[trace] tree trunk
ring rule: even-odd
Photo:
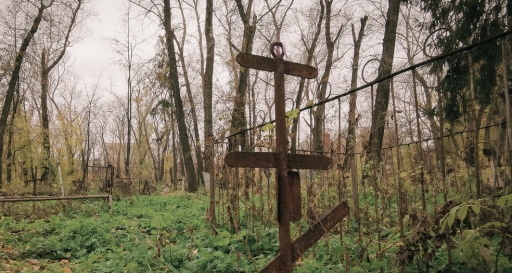
[[[167,123],[166,119],[165,114],[164,112],[164,121],[166,125],[166,127],[162,133],[161,137],[160,135],[160,140],[158,156],[157,178],[157,181],[164,181],[165,177],[165,167],[166,155],[169,148],[170,136],[170,128],[167,128],[168,121]],[[168,183],[166,180],[164,184]]]
[[[502,49],[503,69],[503,77],[505,93],[505,116],[504,120],[506,124],[505,125],[505,132],[506,138],[504,142],[506,147],[505,154],[509,154],[505,158],[505,164],[512,162],[510,158],[510,154],[512,154],[512,112],[511,108],[512,102],[511,95],[512,95],[510,83],[510,59],[512,41],[512,37],[509,35],[505,41],[503,41]],[[512,30],[512,0],[507,0],[507,29],[508,31]],[[505,187],[509,185],[509,193],[512,186],[512,180],[509,179],[512,178],[512,166],[509,166],[510,174],[509,178],[505,182]]]
[[[191,136],[193,132],[193,143],[195,143],[194,147],[197,163],[197,176],[202,183],[204,183],[202,174],[203,170],[203,164],[202,147],[198,125],[198,121],[194,99],[193,101],[192,89],[188,75],[188,71],[185,58],[185,54],[183,50],[183,43],[186,37],[183,37],[181,44],[176,38],[176,43],[178,48],[181,67],[185,84],[186,93],[190,104],[190,111],[192,119],[192,126],[191,124],[192,129]]]
[[[213,0],[207,0],[206,6],[205,29],[204,27],[206,42],[206,61],[203,82],[203,92],[204,114],[204,139],[205,141],[213,136],[213,72],[214,68],[215,46],[215,41],[213,31]],[[209,153],[205,153],[204,160],[204,164],[205,170],[209,170],[214,158]]]
[[[389,102],[390,90],[390,86],[391,78],[378,84],[376,92],[375,104],[373,107],[372,121],[369,139],[369,159],[375,162],[381,162],[381,152],[384,134],[385,124]],[[397,26],[400,8],[400,0],[389,0],[383,43],[383,48],[382,55],[378,72],[378,78],[388,75],[392,72],[393,61],[395,48]]]
[[[85,187],[86,179],[87,181],[89,163],[91,150],[90,145],[90,139],[91,109],[91,102],[92,104],[91,100],[89,103],[89,107],[87,117],[86,136],[85,134],[86,140],[85,145],[83,149],[82,150],[82,178],[80,181],[79,188],[78,186],[77,192],[78,192],[82,191]]]
[[[131,119],[132,113],[131,114],[132,105],[131,107],[132,98],[131,77],[131,65],[129,65],[128,68],[128,74],[129,74],[127,82],[128,82],[128,89],[127,110],[126,114],[127,116],[127,135],[126,150],[125,165],[124,163],[126,177],[131,179],[130,166],[131,160],[130,162],[131,156],[131,145],[132,123]]]
[[[42,18],[43,12],[48,7],[41,2],[41,5],[38,10],[38,13],[34,20],[29,32],[25,36],[15,59],[13,70],[11,77],[9,81],[8,86],[5,97],[4,102],[0,116],[0,159],[3,159],[4,140],[7,127],[7,123],[9,114],[14,98],[16,86],[19,78],[19,75],[24,57],[28,47],[33,37],[37,31]],[[0,189],[3,188],[3,173],[2,175],[3,164],[0,164]]]
[[[305,45],[307,53],[306,64],[311,65],[321,32],[324,15],[324,11],[325,7],[320,0],[320,9],[318,17],[318,21],[316,27],[315,33],[313,39],[309,48]],[[292,153],[297,150],[297,142],[299,141],[297,138],[298,125],[300,120],[300,112],[296,119],[293,119],[293,123],[291,129],[291,143],[290,148]],[[302,102],[304,91],[306,84],[306,79],[301,77],[295,101],[295,108],[300,109]]]
[[[131,172],[130,168],[131,162],[131,151],[132,121],[132,99],[133,93],[132,82],[132,75],[133,53],[134,49],[131,45],[130,38],[130,9],[128,9],[127,14],[127,43],[126,47],[127,51],[127,76],[127,107],[126,111],[127,125],[127,136],[126,149],[125,166],[124,164],[126,178],[128,178],[131,184]]]
[[[249,75],[249,69],[244,67],[240,67],[238,84],[236,88],[233,111],[231,117],[230,133],[233,134],[246,128],[246,117],[245,113],[246,99],[246,93],[248,89]],[[248,5],[247,12],[245,11],[241,0],[236,0],[237,7],[241,18],[244,24],[244,30],[243,34],[242,47],[241,51],[245,53],[252,53],[253,44],[256,27],[256,17],[253,18],[252,25],[250,21],[251,16],[252,0]],[[235,149],[235,145],[242,145],[242,149],[245,149],[246,138],[246,134],[245,132],[229,140],[229,150]]]
[[[357,168],[357,161],[355,149],[356,149],[356,134],[357,122],[356,118],[357,104],[357,93],[350,93],[349,108],[348,126],[346,146],[346,152],[345,161],[342,167],[346,170],[350,165],[350,173],[352,193],[352,199],[355,213],[354,214],[357,220],[359,226],[360,224],[360,220],[358,212],[359,208],[358,193]],[[356,35],[354,26],[352,23],[352,34],[354,45],[354,50],[351,80],[351,89],[357,88],[357,79],[359,64],[359,58],[361,45],[364,34],[368,16],[365,16],[360,19],[361,25],[357,38]]]
[[[241,66],[239,69],[238,82],[235,83],[236,89],[233,104],[229,133],[234,134],[246,128],[247,124],[245,111],[246,103],[246,95],[249,88],[249,69]],[[251,13],[253,1],[249,0],[247,4],[247,9],[245,9],[241,0],[235,0],[239,15],[244,25],[242,41],[242,47],[241,52],[248,53],[252,53],[253,42],[256,29],[256,15],[251,22]],[[238,192],[239,188],[238,181],[238,170],[233,173],[233,179],[228,179],[229,197],[228,214],[231,230],[238,232],[240,231],[239,222],[239,215]],[[237,135],[228,139],[228,151],[238,150],[237,145],[241,146],[242,151],[248,150],[247,139],[247,134],[245,131]]]
[[[465,150],[465,161],[467,165],[473,167],[475,172],[475,177],[476,197],[481,198],[481,178],[480,171],[479,148],[479,128],[481,123],[481,119],[483,115],[484,108],[482,106],[477,112],[477,107],[475,99],[475,77],[478,75],[475,75],[473,59],[471,53],[468,54],[469,76],[469,93],[468,108],[470,111],[467,115],[467,119],[469,123],[469,132],[466,133]]]
[[[44,47],[41,54],[41,114],[42,132],[41,130],[42,138],[43,166],[43,171],[41,177],[41,181],[47,181],[49,173],[51,163],[50,162],[50,154],[51,150],[50,147],[49,124],[48,101],[49,80],[48,57]]]
[[[503,68],[503,82],[505,97],[505,116],[504,120],[505,124],[504,133],[503,149],[508,156],[505,157],[505,165],[507,164],[507,160],[510,160],[510,155],[512,151],[512,131],[511,96],[512,87],[510,85],[509,80],[511,76],[509,72],[510,66],[509,58],[510,54],[510,43],[512,39],[509,35],[507,40],[503,42],[502,48]],[[512,1],[509,1],[508,4],[510,8],[508,12],[508,29],[510,30],[512,27]],[[508,178],[505,182],[505,187],[508,186],[512,189],[512,185],[508,185],[509,183]],[[498,159],[499,162],[499,156]]]
[[[192,89],[189,78],[188,71],[188,66],[185,58],[184,47],[186,40],[187,26],[186,21],[187,21],[180,1],[179,0],[180,9],[182,17],[182,22],[183,34],[180,41],[174,36],[178,49],[180,62],[184,80],[185,84],[186,92],[190,105],[190,111],[192,119],[193,139],[194,148],[196,157],[197,175],[200,183],[204,185],[203,173],[203,165],[202,144],[199,131],[197,113],[192,93]],[[199,38],[199,43],[203,42],[201,35]]]
[[[7,159],[6,166],[7,170],[6,177],[7,183],[10,183],[12,180],[12,165],[14,164],[15,160],[15,153],[13,153],[14,139],[14,124],[17,111],[20,101],[20,90],[19,81],[18,81],[16,89],[16,94],[12,108],[12,112],[10,120],[8,135],[7,151],[6,155]],[[1,185],[0,188],[1,190]]]
[[[318,102],[325,100],[327,93],[327,89],[330,88],[329,83],[329,79],[332,67],[334,63],[334,53],[335,47],[344,27],[342,24],[333,38],[331,36],[331,17],[333,0],[325,0],[325,31],[327,55],[327,58],[324,72],[321,78],[319,91],[317,97]],[[323,144],[323,138],[325,119],[325,105],[319,105],[313,116],[314,121],[313,134],[313,150],[318,153],[323,153],[324,149]],[[324,5],[321,1],[320,5]]]
[[[174,32],[171,25],[171,13],[170,0],[164,0],[164,25],[166,37],[166,46],[168,57],[168,63],[170,71],[170,85],[172,96],[174,100],[174,108],[176,119],[178,123],[178,131],[181,148],[183,155],[185,169],[188,188],[188,192],[196,192],[198,188],[198,182],[196,177],[193,159],[191,154],[191,150],[190,146],[182,100],[180,92],[180,88],[178,71],[174,45],[173,40]]]
[[[79,0],[76,7],[73,10],[71,15],[69,24],[65,33],[64,40],[62,43],[62,47],[53,61],[49,61],[51,57],[44,46],[43,48],[41,59],[41,115],[42,119],[43,157],[43,172],[41,178],[43,182],[47,180],[51,164],[50,159],[50,153],[49,120],[48,104],[49,84],[49,74],[63,58],[69,45],[69,37],[75,25],[77,15],[82,5],[83,0]]]
[[[172,145],[172,153],[173,165],[171,173],[171,180],[173,184],[175,190],[177,189],[178,185],[177,186],[178,180],[178,158],[176,140],[175,116],[174,113],[175,111],[172,108],[171,115],[171,125]]]
[[[348,161],[353,161],[355,158],[356,136],[357,120],[356,121],[357,103],[357,93],[351,93],[349,103],[348,128],[347,132],[346,155],[345,161],[343,165],[344,167],[348,167],[350,163]],[[359,63],[360,48],[364,34],[365,28],[368,18],[368,16],[364,16],[364,17],[360,19],[361,25],[357,38],[355,32],[354,25],[352,25],[352,33],[354,45],[354,52],[352,68],[351,83],[351,89],[357,88],[357,78]]]
[[[436,154],[436,161],[439,162],[442,156],[441,153],[442,151],[441,140],[438,123],[436,121],[435,116],[433,112],[435,108],[434,108],[432,100],[432,93],[428,84],[424,77],[416,70],[413,70],[414,76],[421,85],[425,96],[425,105],[421,107],[428,110],[431,110],[430,113],[425,115],[429,122],[432,133],[434,137],[434,143]],[[411,40],[415,41],[415,35],[411,33],[414,31],[411,24],[412,17],[410,13],[407,13],[406,24],[406,51],[409,64],[411,66],[415,65],[414,54]],[[411,39],[411,35],[413,36]]]

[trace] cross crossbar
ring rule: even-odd
[[[278,160],[277,153],[271,152],[229,152],[225,157],[225,163],[231,167],[254,168],[277,168]],[[311,169],[328,170],[331,164],[331,160],[328,156],[320,155],[294,154],[287,154],[287,167],[290,169]]]
[[[247,53],[241,53],[237,55],[236,60],[239,64],[245,67],[260,70],[271,72],[275,72],[276,68],[276,59],[262,56],[255,55]],[[294,62],[284,61],[284,73],[288,75],[311,79],[318,77],[318,70],[314,67],[307,65],[296,63]]]

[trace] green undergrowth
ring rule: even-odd
[[[216,235],[207,220],[208,197],[202,194],[175,193],[168,196],[136,196],[114,201],[112,213],[100,212],[94,215],[81,215],[78,211],[42,220],[25,220],[17,221],[7,216],[0,219],[0,272],[235,272],[256,272],[263,268],[278,252],[277,226],[259,222],[244,213],[240,216],[242,220],[240,233],[232,233],[227,226],[220,224],[215,228]],[[294,272],[426,272],[427,267],[432,272],[492,272],[497,268],[499,272],[512,272],[511,257],[512,245],[510,225],[511,220],[512,194],[493,200],[471,200],[451,204],[442,209],[437,208],[427,217],[417,214],[408,214],[403,238],[401,240],[396,222],[384,220],[378,227],[365,224],[360,236],[357,224],[353,215],[346,219],[339,234],[339,229],[332,231],[301,257]],[[448,255],[447,242],[450,242],[451,264]],[[292,230],[302,229],[294,224]]]
[[[207,209],[207,196],[180,193],[169,196],[137,196],[114,202],[112,215],[107,212],[91,217],[80,217],[76,214],[69,217],[55,216],[45,220],[29,221],[25,220],[19,221],[6,217],[0,220],[0,271],[30,269],[34,266],[27,266],[28,261],[38,260],[37,270],[51,272],[64,267],[59,261],[68,260],[70,269],[75,272],[252,272],[264,266],[277,251],[277,245],[262,241],[256,242],[254,236],[246,233],[232,234],[220,227],[216,228],[218,235],[213,237],[213,232],[205,217]]]

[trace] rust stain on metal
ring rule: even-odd
[[[306,232],[295,240],[292,244],[292,256],[294,262],[303,255],[305,251],[311,247],[324,235],[342,221],[342,219],[348,215],[348,206],[346,202],[341,202],[327,213],[327,214],[323,216],[321,220],[314,225]],[[276,257],[259,272],[261,273],[279,272],[281,259],[281,253]]]
[[[277,168],[277,154],[273,152],[229,152],[225,157],[225,163],[231,167],[254,168]],[[331,164],[331,160],[328,156],[320,155],[294,154],[287,154],[287,165],[288,169],[311,169],[326,170],[330,168]]]

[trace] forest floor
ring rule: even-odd
[[[253,222],[250,227],[242,226],[241,233],[233,233],[225,226],[216,226],[216,237],[206,217],[209,198],[202,194],[173,193],[169,195],[135,196],[114,201],[112,213],[100,208],[93,213],[84,214],[82,209],[69,210],[64,214],[52,216],[41,220],[16,220],[11,217],[0,217],[0,272],[256,272],[265,266],[278,252],[277,227],[258,225]],[[374,234],[368,234],[362,239],[357,238],[357,231],[341,236],[336,231],[323,239],[298,262],[295,272],[382,272],[416,272],[425,272],[426,265],[431,272],[448,272],[446,245],[433,239],[423,240],[436,232],[410,228],[406,240],[400,240],[396,226],[381,229],[379,235],[386,244],[375,244]],[[495,268],[500,272],[512,272],[512,265],[506,255],[507,245],[506,234],[493,234],[487,233],[469,234],[462,230],[452,239],[451,272],[492,272]],[[469,212],[463,204],[447,212],[445,223],[456,222],[458,217]],[[487,226],[497,230],[502,224],[494,222]],[[512,205],[512,196],[504,201],[503,205]],[[400,255],[403,260],[410,259],[408,264],[399,264]],[[477,252],[468,253],[463,244]],[[95,205],[88,202],[81,205],[89,207]],[[483,265],[474,263],[482,260]],[[467,261],[468,256],[475,261]]]
[[[0,221],[0,272],[201,272],[251,272],[264,266],[277,251],[277,244],[257,243],[251,244],[259,257],[253,257],[252,261],[239,253],[247,251],[246,240],[255,240],[245,234],[231,234],[221,228],[217,228],[218,234],[215,238],[206,218],[208,200],[206,196],[198,194],[175,193],[170,195],[136,196],[114,201],[112,214],[99,208],[94,215],[83,215],[80,210],[74,211],[67,211],[65,215],[58,215],[40,220],[16,220],[10,217],[2,217]]]

